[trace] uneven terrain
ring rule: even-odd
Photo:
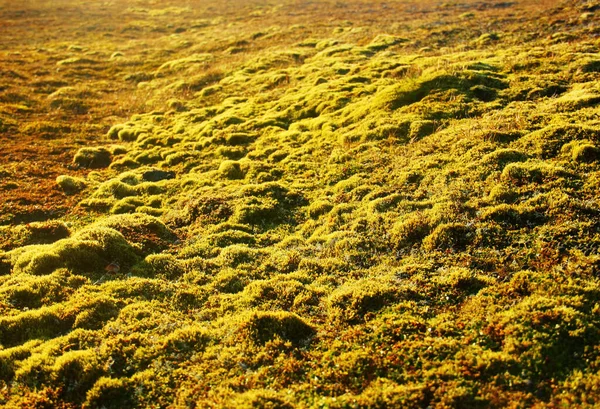
[[[515,408],[595,407],[600,400],[600,7],[599,1],[413,1],[351,1],[44,0],[0,3],[0,405],[9,408]]]

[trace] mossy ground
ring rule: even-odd
[[[600,4],[592,1],[494,2],[369,1],[321,2],[199,1],[121,2],[59,0],[28,3],[0,2],[2,28],[0,95],[0,196],[0,404],[6,407],[119,408],[137,407],[408,408],[594,407],[600,400],[600,223],[600,73]]]

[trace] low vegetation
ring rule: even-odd
[[[111,2],[62,0],[20,4],[0,3],[0,18],[4,21],[0,86],[0,193],[4,198],[0,221],[0,404],[9,408],[160,408],[450,408],[593,407],[598,401],[600,354],[600,202],[600,44],[599,3],[592,1],[433,1],[259,2]],[[44,25],[43,32],[31,32],[32,25]]]

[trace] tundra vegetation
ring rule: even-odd
[[[44,0],[21,2],[2,0],[0,12],[0,405],[9,408],[517,408],[596,407],[600,398],[600,5],[596,0],[435,1],[431,0],[261,1]]]

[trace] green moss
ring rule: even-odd
[[[423,248],[426,250],[465,250],[467,246],[471,243],[474,233],[473,228],[460,223],[439,224],[423,241]]]
[[[551,28],[541,26],[534,3],[476,5],[477,23],[468,9],[449,3],[420,7],[411,24],[401,24],[411,6],[397,1],[346,8],[323,2],[295,11],[273,4],[232,8],[215,1],[209,9],[139,5],[123,11],[129,22],[103,39],[115,44],[127,39],[123,57],[111,58],[115,48],[93,42],[111,8],[95,13],[93,1],[88,10],[98,17],[85,50],[29,45],[11,54],[13,39],[7,37],[7,53],[16,62],[0,85],[0,131],[8,142],[16,136],[52,138],[53,155],[62,155],[60,136],[84,135],[72,143],[109,152],[108,169],[90,173],[85,180],[57,179],[59,194],[37,209],[38,191],[18,193],[39,169],[24,162],[0,164],[0,191],[8,197],[0,225],[0,378],[8,387],[0,397],[6,407],[295,407],[368,408],[585,406],[597,401],[595,363],[599,361],[597,191],[599,186],[596,60],[599,44],[594,35],[590,5],[552,8]],[[137,111],[127,122],[110,127],[103,149],[88,143],[110,122]],[[332,28],[311,17],[315,9],[335,23]],[[78,19],[62,9],[64,31]],[[279,25],[254,32],[266,17]],[[79,167],[96,166],[91,152]],[[484,25],[498,31],[498,35],[476,31]],[[58,71],[43,68],[62,59]],[[515,15],[526,17],[513,25]]]
[[[215,151],[217,155],[233,160],[237,160],[242,158],[247,155],[247,150],[242,147],[228,147],[224,146],[220,147]],[[218,169],[221,171],[221,168]]]
[[[73,163],[81,167],[88,168],[104,168],[109,166],[112,160],[111,152],[106,149],[101,147],[99,148],[81,148],[76,154],[73,159]]]
[[[420,139],[433,133],[437,130],[438,126],[434,121],[415,121],[410,124],[409,137],[411,141],[415,141]]]
[[[382,280],[367,279],[348,283],[335,290],[330,296],[327,302],[328,317],[332,322],[356,324],[363,322],[367,313],[375,312],[388,305],[394,301],[399,294],[397,289],[389,282]]]
[[[142,267],[147,271],[143,272],[150,277],[158,277],[167,280],[176,280],[183,276],[185,272],[185,265],[171,254],[153,254],[145,257],[145,265]]]
[[[319,200],[310,204],[307,210],[309,217],[316,219],[320,216],[325,214],[329,212],[333,208],[333,204],[327,200]]]
[[[246,145],[252,142],[255,138],[253,135],[245,133],[230,133],[232,134],[228,134],[225,138],[225,142],[229,145]]]
[[[217,276],[212,280],[212,286],[218,291],[223,293],[232,294],[238,293],[242,291],[247,284],[249,280],[247,277],[241,275],[240,272],[233,269],[226,268],[221,270]]]
[[[257,389],[235,395],[232,399],[231,403],[231,407],[234,407],[242,409],[263,408],[292,409],[296,407],[291,401],[291,399],[282,393],[278,393],[272,390],[266,389]]]
[[[113,409],[119,409],[125,407],[132,407],[135,403],[135,385],[127,378],[98,377],[98,379],[86,394],[85,407],[92,409],[98,409],[102,408]]]
[[[572,157],[571,155],[573,161],[578,162],[588,163],[597,161],[600,156],[600,151],[595,145],[589,144],[580,144],[574,148],[572,152]]]
[[[483,211],[481,216],[483,220],[487,220],[494,221],[509,228],[518,228],[537,225],[542,223],[546,220],[546,216],[534,208],[523,207],[514,205],[505,204],[501,204],[496,206],[488,208]]]
[[[404,43],[409,41],[407,39],[390,35],[382,34],[373,39],[366,47],[368,49],[372,51],[380,51],[395,45]]]
[[[219,255],[218,260],[223,266],[232,267],[236,267],[243,264],[252,264],[260,260],[265,255],[260,251],[241,244],[234,244],[223,249]]]
[[[29,340],[38,339],[48,339],[59,335],[71,329],[75,316],[64,307],[64,305],[57,304],[50,307],[44,307],[36,310],[24,312],[16,316],[0,318],[0,342],[4,348],[24,343]]]
[[[510,163],[517,162],[523,162],[528,159],[528,155],[520,151],[513,149],[505,148],[507,149],[499,149],[486,155],[482,159],[482,163],[488,166],[495,170],[503,170],[505,166]]]
[[[135,197],[125,197],[114,204],[110,212],[114,214],[131,213],[135,212],[137,207],[144,205],[144,201],[139,198]]]
[[[546,163],[532,162],[518,163],[511,163],[505,167],[501,175],[503,180],[513,183],[519,186],[534,183],[540,184],[546,181],[560,177],[566,177],[570,175],[563,169]]]
[[[56,178],[56,182],[60,189],[67,194],[73,194],[79,192],[84,189],[87,185],[84,179],[65,175],[61,175]]]
[[[394,224],[391,233],[393,247],[398,250],[409,248],[416,244],[420,244],[423,239],[430,233],[432,228],[429,219],[422,213],[418,212],[411,214]]]
[[[503,184],[500,184],[493,187],[489,194],[489,198],[493,201],[499,204],[502,203],[512,203],[516,202],[519,196],[518,192],[511,188]]]
[[[310,341],[316,330],[298,315],[291,313],[283,312],[256,312],[248,314],[241,323],[238,328],[237,333],[241,339],[254,342],[260,345],[277,338],[291,342],[295,345]]]
[[[117,215],[105,218],[94,224],[94,228],[104,228],[113,229],[122,234],[128,242],[139,248],[143,253],[161,251],[169,247],[177,238],[174,232],[170,229],[161,221],[157,218],[143,213],[134,213],[132,214]]]
[[[209,241],[218,247],[225,247],[229,246],[233,244],[246,244],[251,245],[255,244],[256,240],[254,236],[248,232],[236,230],[230,230],[218,233],[214,233],[209,236]]]
[[[235,161],[227,160],[220,163],[218,171],[221,176],[227,179],[244,179],[245,175],[241,168],[240,163]]]

